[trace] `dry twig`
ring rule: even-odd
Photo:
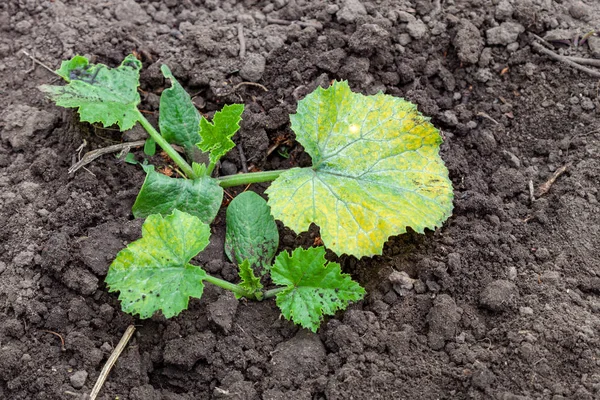
[[[246,52],[246,44],[243,29],[243,25],[240,23],[238,23],[237,26],[239,45],[240,45],[239,56],[242,60],[245,56]]]
[[[68,173],[71,174],[77,171],[77,170],[90,163],[102,155],[119,151],[124,152],[128,152],[132,148],[142,146],[146,143],[143,139],[142,141],[128,142],[109,146],[104,148],[98,149],[88,152],[75,164],[69,168]]]
[[[535,41],[530,44],[538,51],[545,54],[550,57],[558,61],[560,61],[576,69],[586,73],[595,78],[600,78],[600,72],[586,67],[579,64],[568,57],[560,55],[544,47]]]
[[[258,83],[252,82],[241,82],[237,84],[236,84],[231,90],[225,93],[217,94],[215,94],[215,96],[220,97],[229,96],[227,95],[233,94],[236,90],[242,86],[246,85],[253,86],[260,88],[266,92],[270,91],[264,86]]]
[[[61,343],[61,351],[64,352],[66,351],[65,342],[63,336],[58,333],[53,331],[47,330],[43,330],[43,329],[40,331],[55,335],[56,336],[60,339]]]
[[[62,80],[62,77],[49,67],[30,54],[24,50],[22,50],[22,53],[26,55],[28,57],[35,63],[41,66],[53,74],[59,76]]]
[[[535,194],[535,196],[539,198],[540,197],[544,195],[549,191],[551,187],[558,177],[564,173],[568,167],[570,167],[571,163],[569,163],[556,170],[552,176],[546,182],[539,186]]]
[[[95,400],[98,395],[112,368],[116,362],[118,358],[123,351],[129,341],[135,330],[135,326],[130,325],[125,332],[122,337],[118,344],[113,351],[111,355],[104,366],[89,396],[89,400]]]
[[[298,21],[291,21],[280,19],[269,17],[267,17],[266,20],[268,23],[282,25],[290,25],[295,24],[301,27],[313,27],[317,29],[321,29],[322,27],[320,24],[312,22]]]

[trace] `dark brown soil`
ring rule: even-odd
[[[600,3],[594,0],[244,0],[142,0],[138,1],[6,0],[0,3],[0,322],[0,399],[84,399],[129,323],[138,329],[101,391],[100,399],[180,400],[189,399],[600,399],[600,102],[598,80],[534,51],[530,33],[565,40],[558,52],[583,57],[600,57],[597,37],[575,44],[575,38],[600,27]],[[235,138],[251,164],[262,169],[285,168],[308,160],[295,142],[287,159],[266,150],[284,135],[291,136],[288,115],[304,95],[334,79],[347,79],[354,90],[369,94],[381,91],[413,101],[445,134],[442,153],[455,187],[455,212],[442,229],[424,235],[408,234],[390,239],[383,256],[369,259],[342,258],[343,268],[369,289],[368,298],[326,322],[315,336],[282,320],[273,302],[237,302],[213,286],[176,319],[137,320],[121,312],[115,295],[107,292],[103,279],[111,261],[124,244],[139,238],[141,222],[131,218],[131,207],[144,176],[142,170],[107,154],[71,176],[67,172],[84,144],[83,152],[123,141],[119,132],[79,123],[73,111],[61,109],[44,99],[37,85],[57,82],[56,77],[24,56],[23,49],[53,68],[76,53],[114,66],[133,50],[144,60],[142,109],[155,113],[159,93],[166,85],[158,67],[167,63],[192,95],[200,111],[207,114],[232,101],[247,104],[242,129]],[[213,273],[234,280],[236,271],[222,256],[223,217],[216,219],[210,253],[202,257]],[[545,195],[530,198],[530,184],[536,190],[564,165],[568,167]],[[282,228],[282,248],[313,241],[310,233],[298,238]],[[222,169],[241,170],[239,153],[233,150]],[[395,283],[403,271],[416,281],[404,287]],[[238,29],[242,26],[247,54],[241,59]],[[261,83],[268,91],[249,85],[233,87],[244,80]],[[143,134],[136,128],[124,138],[133,141]]]

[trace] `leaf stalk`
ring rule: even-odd
[[[224,188],[255,183],[268,182],[274,180],[286,170],[274,170],[272,171],[265,171],[232,175],[225,176],[217,178],[220,186]]]
[[[195,174],[192,168],[184,159],[163,137],[152,125],[143,115],[138,109],[138,120],[142,126],[148,133],[151,137],[169,156],[179,167],[188,178],[193,179],[198,178]]]

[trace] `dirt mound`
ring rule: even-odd
[[[0,399],[76,399],[89,392],[102,367],[129,323],[138,329],[103,388],[101,399],[183,400],[188,399],[436,399],[443,398],[508,399],[592,399],[600,397],[600,133],[598,80],[537,50],[542,36],[559,56],[600,57],[600,39],[592,34],[600,27],[600,4],[591,0],[377,0],[312,0],[159,0],[84,2],[68,0],[7,0],[0,4],[0,93],[3,99],[0,117]],[[307,93],[336,79],[346,79],[354,91],[371,94],[381,91],[410,100],[442,130],[445,140],[441,150],[455,188],[455,212],[442,229],[422,235],[410,233],[389,239],[383,256],[367,259],[341,258],[342,267],[368,288],[368,298],[324,324],[316,336],[283,321],[273,303],[234,303],[217,288],[207,286],[205,296],[176,318],[137,320],[121,312],[115,294],[108,294],[103,279],[114,256],[127,243],[140,237],[140,221],[132,220],[131,207],[144,178],[143,170],[106,155],[71,176],[67,171],[80,153],[123,141],[120,132],[80,123],[72,111],[55,108],[36,88],[57,79],[24,55],[23,50],[55,69],[63,59],[80,53],[114,66],[134,50],[142,60],[142,107],[151,118],[165,83],[159,68],[164,62],[189,91],[200,112],[208,114],[233,101],[247,105],[241,130],[234,139],[244,150],[248,163],[265,170],[306,164],[307,156],[295,141],[284,152],[268,151],[283,138],[292,137],[288,116]],[[209,259],[212,274],[235,280],[235,268],[222,257],[223,217],[217,217]],[[282,228],[282,249],[313,241],[312,232],[297,237]],[[242,169],[239,153],[233,150],[222,164],[230,174]],[[538,189],[566,166],[545,194]],[[134,128],[124,139],[139,140],[144,134]]]

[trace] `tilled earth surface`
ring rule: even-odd
[[[600,57],[599,38],[585,34],[600,29],[600,4],[594,0],[314,0],[146,0],[142,1],[4,0],[0,10],[0,399],[84,399],[127,326],[134,323],[138,329],[101,391],[100,399],[180,400],[189,399],[600,399],[600,104],[598,79],[536,51],[535,35],[546,38],[560,54],[589,58]],[[107,154],[70,176],[67,169],[86,151],[144,137],[139,127],[126,134],[78,122],[76,115],[45,100],[36,86],[59,82],[55,76],[23,55],[24,50],[52,68],[77,53],[113,66],[134,50],[142,60],[142,107],[155,122],[160,91],[167,85],[158,68],[167,63],[206,116],[230,102],[246,103],[243,125],[234,141],[244,148],[248,163],[260,169],[285,168],[310,161],[298,144],[270,151],[292,134],[288,116],[307,93],[336,79],[347,79],[353,89],[369,95],[381,91],[410,100],[442,130],[445,140],[441,150],[455,188],[455,211],[443,228],[425,235],[409,234],[389,239],[383,256],[367,259],[341,258],[343,268],[369,289],[368,298],[324,323],[318,334],[310,334],[281,319],[273,302],[238,302],[218,289],[207,287],[205,297],[174,319],[137,320],[121,312],[115,294],[108,294],[103,279],[114,256],[126,244],[140,237],[141,222],[131,218],[131,207],[144,177],[143,170]],[[235,268],[222,256],[223,215],[215,221],[210,251],[198,260],[224,279],[235,279]],[[313,243],[318,231],[297,236],[282,228],[281,249]],[[241,169],[239,153],[233,150],[220,169],[232,174]],[[543,195],[539,189],[564,167],[564,171]]]

